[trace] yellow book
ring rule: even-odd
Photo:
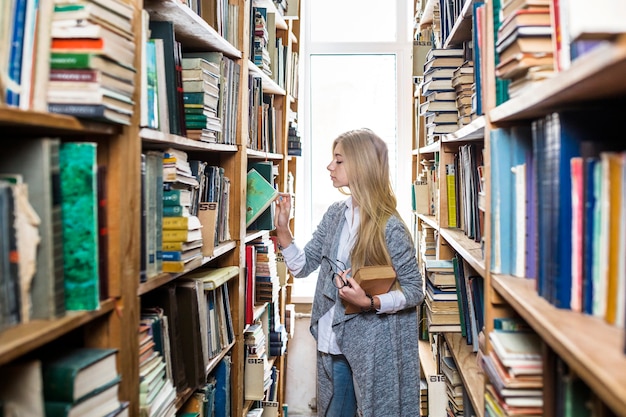
[[[186,242],[198,240],[202,240],[202,234],[201,229],[188,230],[180,229],[173,229],[169,230],[164,228],[162,238],[162,242]]]
[[[202,225],[198,217],[193,215],[191,216],[185,216],[163,217],[162,226],[163,230],[187,230],[198,229],[202,227]]]
[[[448,209],[448,227],[457,227],[456,217],[456,196],[455,173],[455,169],[454,164],[446,164],[446,177]]]
[[[623,159],[622,154],[615,152],[602,153],[602,157],[606,159],[608,171],[608,207],[609,215],[607,219],[609,223],[608,228],[609,233],[608,240],[608,266],[606,270],[607,287],[606,314],[605,318],[608,323],[612,324],[616,324],[618,320],[623,323],[623,312],[620,318],[618,312],[623,310],[623,306],[618,306],[618,298],[625,288],[620,288],[620,257],[623,256],[620,252],[620,235],[621,231],[620,222],[625,220],[621,219],[622,190],[622,183]]]

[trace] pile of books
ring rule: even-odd
[[[511,80],[508,90],[510,98],[518,95],[528,87],[540,81],[550,77],[554,74],[554,44],[552,38],[553,30],[550,9],[551,2],[546,0],[525,0],[524,2],[514,1],[503,2],[502,11],[502,22],[497,31],[496,51],[499,55],[499,62],[496,67],[496,77]]]
[[[458,130],[458,111],[456,101],[457,96],[452,83],[453,72],[462,65],[464,60],[464,49],[455,49],[433,48],[427,53],[424,68],[424,74],[421,86],[421,94],[425,97],[425,101],[420,105],[419,112],[425,119],[427,144],[433,143],[439,135],[450,133]]]
[[[214,60],[210,60],[197,56],[192,57],[183,55],[182,62],[182,76],[185,123],[188,137],[202,141],[211,142],[217,142],[218,135],[222,130],[222,123],[219,111],[220,83],[220,66],[213,61],[217,58],[213,52]],[[206,52],[207,58],[211,56],[211,52]]]
[[[541,350],[541,340],[537,334],[526,326],[520,324],[520,320],[511,318],[501,318],[494,321],[495,330],[489,333],[489,338],[493,349],[486,355],[482,355],[482,366],[488,378],[485,391],[485,402],[486,408],[492,415],[543,415],[543,362]]]
[[[455,275],[454,268],[452,260],[441,260],[425,259],[426,277],[426,292],[425,296],[426,312],[429,333],[438,332],[461,332],[461,326]]]
[[[46,415],[78,415],[87,417],[128,415],[128,403],[120,401],[118,395],[121,378],[117,370],[117,350],[109,348],[71,348],[65,352],[51,356],[43,360],[41,371],[43,386],[44,407]]]
[[[472,108],[472,97],[474,93],[475,84],[474,79],[474,72],[473,61],[464,61],[464,63],[454,71],[452,77],[452,85],[456,93],[456,101],[458,112],[458,124],[459,128],[469,124],[473,119],[475,115]]]
[[[254,64],[270,77],[272,76],[271,65],[271,59],[268,48],[269,36],[267,25],[267,9],[263,7],[253,7],[254,30],[253,45],[253,60]]]
[[[116,0],[90,0],[62,1],[55,2],[54,12],[52,16],[50,70],[47,97],[49,111],[121,124],[129,125],[135,106],[133,99],[135,71],[134,65],[135,55],[135,46],[133,26],[134,9],[132,5]]]

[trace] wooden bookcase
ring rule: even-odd
[[[39,352],[71,345],[115,348],[119,350],[118,369],[121,376],[120,399],[130,402],[130,416],[139,417],[139,365],[137,332],[140,318],[142,298],[154,290],[180,278],[185,274],[162,273],[140,284],[141,200],[140,155],[144,150],[173,148],[182,149],[195,157],[220,164],[231,181],[229,223],[231,238],[216,247],[213,256],[203,258],[203,266],[240,266],[240,275],[230,280],[228,284],[235,338],[234,342],[211,360],[205,372],[209,374],[221,359],[228,355],[232,358],[230,383],[231,416],[245,416],[251,405],[243,398],[244,364],[245,244],[264,232],[246,231],[245,220],[246,175],[249,161],[271,161],[278,166],[277,187],[284,191],[295,174],[296,159],[287,153],[288,111],[297,111],[297,81],[291,78],[294,53],[298,53],[299,15],[282,18],[273,2],[268,0],[237,0],[226,2],[239,8],[233,26],[237,28],[236,41],[230,42],[187,5],[175,0],[129,1],[134,7],[134,29],[136,49],[141,50],[141,9],[147,10],[152,20],[168,20],[174,22],[176,37],[184,50],[221,52],[240,65],[239,94],[236,143],[232,145],[206,143],[140,126],[140,86],[143,75],[139,69],[136,74],[134,100],[137,105],[130,125],[126,126],[98,122],[37,110],[24,110],[0,104],[0,125],[10,141],[6,151],[11,152],[11,141],[20,141],[38,137],[58,137],[62,140],[89,140],[98,142],[99,162],[107,166],[106,180],[108,237],[107,252],[108,274],[100,279],[106,281],[109,298],[102,301],[98,310],[85,312],[69,312],[60,318],[19,324],[0,332],[0,367],[30,356],[37,357]],[[252,6],[265,7],[277,16],[276,37],[281,38],[287,52],[285,64],[286,84],[282,87],[260,71],[250,60],[250,10]],[[247,149],[248,115],[248,73],[255,73],[262,77],[263,93],[273,97],[277,123],[275,127],[278,146],[274,152]],[[50,20],[53,0],[40,1],[42,13],[40,21]],[[176,396],[176,407],[180,408],[194,392],[192,387]],[[279,412],[281,416],[286,372],[282,372],[278,391]],[[280,292],[282,318],[289,294],[286,286]],[[281,371],[285,360],[282,356],[272,359]],[[45,47],[36,60],[47,59]],[[45,97],[45,89],[35,91],[39,98]],[[134,67],[141,68],[138,52]],[[44,41],[50,41],[49,35],[39,34]]]
[[[416,231],[425,223],[439,231],[438,251],[442,258],[455,253],[461,256],[473,270],[484,278],[485,343],[480,347],[482,352],[491,351],[488,336],[494,329],[493,318],[516,316],[523,318],[542,339],[546,359],[544,396],[545,416],[559,415],[555,386],[560,382],[552,359],[557,356],[581,379],[600,403],[605,415],[626,415],[626,381],[621,370],[626,366],[625,335],[623,326],[610,324],[601,318],[555,306],[537,292],[535,278],[522,277],[492,272],[492,242],[497,238],[492,230],[491,193],[490,171],[493,163],[490,159],[490,137],[494,130],[531,126],[532,122],[549,114],[573,107],[588,110],[598,103],[604,103],[607,113],[616,100],[623,103],[626,92],[626,82],[621,75],[626,68],[626,38],[624,34],[617,35],[612,40],[579,58],[568,68],[515,97],[497,105],[495,67],[493,8],[497,2],[486,1],[485,43],[480,55],[485,64],[482,81],[484,114],[454,133],[441,136],[438,142],[426,146],[419,125],[415,135],[415,148],[413,152],[413,177],[421,170],[420,161],[437,157],[441,167],[459,143],[475,142],[484,145],[484,163],[486,186],[484,245],[468,239],[460,229],[448,227],[445,183],[439,181],[437,216],[416,214]],[[486,382],[477,363],[476,355],[468,351],[459,334],[447,333],[445,338],[452,350],[456,363],[478,416],[485,415],[483,390]],[[442,42],[445,48],[472,37],[471,1],[461,2],[462,10],[470,9],[470,15],[461,12],[461,16],[454,24],[449,37]],[[432,25],[434,11],[438,8],[437,1],[425,0],[422,16],[422,25]],[[594,119],[581,120],[580,127],[591,141],[602,141],[599,136],[594,138]],[[622,151],[626,148],[622,142],[615,150]],[[440,178],[446,173],[439,168]],[[619,130],[616,119],[613,127]],[[421,118],[416,114],[417,124]]]

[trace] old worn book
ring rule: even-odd
[[[97,142],[62,142],[59,155],[60,165],[61,200],[63,216],[63,241],[65,276],[65,304],[67,310],[96,310],[100,307],[99,244],[97,165]]]
[[[58,355],[44,359],[42,370],[44,395],[45,401],[56,401],[73,403],[112,381],[118,376],[117,369],[117,350],[111,348],[107,349],[97,348],[75,348]]]
[[[380,265],[376,266],[368,266],[362,267],[355,273],[353,277],[359,284],[367,294],[372,296],[389,292],[393,288],[396,281],[396,274],[394,268],[389,265]],[[345,302],[346,309],[345,314],[352,314],[361,312],[361,307]]]
[[[38,319],[47,319],[59,317],[65,314],[65,302],[63,252],[62,210],[60,196],[58,192],[60,188],[60,175],[59,155],[60,139],[40,138],[26,141],[14,141],[11,151],[5,154],[0,160],[2,165],[1,173],[18,173],[22,175],[24,182],[28,184],[28,198],[29,202],[39,216],[40,222],[39,228],[40,240],[37,255],[35,274],[32,282],[31,293],[32,307],[31,318]]]

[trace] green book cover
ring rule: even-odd
[[[97,144],[92,142],[65,142],[61,145],[60,154],[60,166],[61,200],[63,216],[63,250],[64,258],[66,310],[94,310],[99,308],[99,245],[97,175]]]
[[[71,403],[75,402],[114,380],[118,377],[117,368],[117,349],[111,348],[74,348],[60,355],[44,359],[42,363],[42,376],[45,402],[53,401]]]
[[[278,194],[278,191],[256,170],[253,168],[248,171],[247,178],[246,203],[246,227],[250,226],[272,203]]]

